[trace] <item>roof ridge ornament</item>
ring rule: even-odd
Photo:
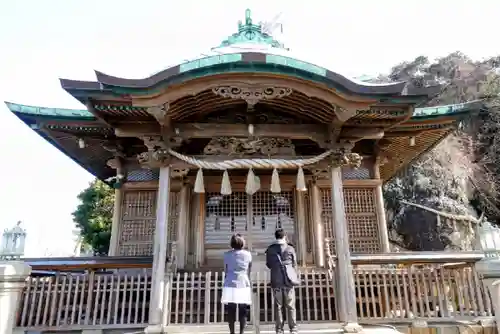
[[[236,46],[236,44],[252,43],[257,44],[269,45],[273,47],[287,50],[282,43],[275,39],[269,34],[263,31],[261,24],[254,24],[251,15],[251,10],[246,8],[245,15],[245,22],[238,21],[238,32],[230,36],[219,45],[218,47]]]

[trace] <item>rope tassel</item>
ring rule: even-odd
[[[307,191],[306,185],[305,182],[305,178],[303,170],[301,166],[300,166],[298,170],[297,177],[296,186],[296,190],[302,192]]]
[[[194,192],[197,193],[205,193],[204,184],[203,172],[201,168],[200,167],[197,173],[194,188]]]
[[[221,184],[221,195],[231,195],[232,193],[231,185],[230,182],[229,175],[227,170],[225,170],[223,174],[223,176]]]
[[[249,169],[249,171],[247,175],[246,189],[245,190],[248,195],[252,195],[256,193],[260,188],[260,179],[254,174],[253,169]]]
[[[280,183],[279,174],[276,168],[274,168],[272,174],[270,190],[273,193],[279,193],[281,192],[281,188]]]

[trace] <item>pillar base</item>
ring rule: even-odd
[[[349,322],[345,324],[342,327],[345,333],[359,333],[363,332],[363,327],[357,323],[349,323]]]
[[[9,334],[13,333],[13,328],[15,325],[16,314],[20,295],[25,286],[26,278],[31,274],[31,267],[22,261],[0,261],[0,308],[2,311],[2,317],[0,317],[0,334]]]
[[[144,329],[144,333],[149,334],[160,334],[165,333],[162,325],[149,325]]]

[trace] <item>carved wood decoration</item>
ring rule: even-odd
[[[158,122],[162,126],[166,125],[167,121],[167,114],[169,109],[169,105],[170,104],[166,103],[164,105],[147,108],[147,112],[153,116]]]
[[[224,86],[213,88],[212,91],[217,95],[228,98],[237,99],[241,99],[247,102],[249,108],[253,108],[258,102],[264,99],[274,99],[289,96],[292,92],[291,88],[282,87],[262,86],[258,85],[256,86]]]
[[[243,74],[236,73],[228,75],[214,75],[209,77],[192,80],[181,88],[177,89],[173,89],[169,88],[153,95],[137,96],[132,96],[132,104],[135,106],[141,106],[148,107],[162,105],[166,103],[174,101],[182,97],[195,95],[205,90],[224,87],[277,87],[286,87],[294,91],[298,91],[309,97],[315,97],[333,105],[341,106],[346,112],[346,117],[349,118],[355,115],[356,110],[365,110],[370,108],[377,100],[364,97],[354,97],[345,95],[337,91],[311,84],[310,82],[301,80],[285,78],[269,77],[268,75],[256,73],[249,78],[248,74],[242,73]]]
[[[170,157],[168,153],[166,144],[162,140],[160,136],[146,136],[141,138],[148,149],[148,151],[138,154],[137,157],[138,163],[144,168],[155,168],[163,166],[168,161]]]
[[[351,152],[354,146],[354,143],[348,142],[341,142],[343,143],[333,144],[332,148],[334,151],[328,159],[328,163],[329,167],[342,167],[359,168],[362,163],[362,157],[360,154]],[[320,163],[304,167],[312,173],[314,178],[317,179],[328,177],[328,167],[322,162],[318,162]]]
[[[204,149],[204,153],[207,155],[213,155],[244,156],[261,155],[265,156],[284,155],[295,156],[295,148],[290,139],[265,138],[261,139],[245,138],[223,137],[219,137],[217,138],[213,138]]]

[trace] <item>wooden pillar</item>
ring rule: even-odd
[[[183,184],[179,195],[180,197],[180,201],[179,220],[177,226],[177,255],[176,253],[177,261],[176,266],[180,269],[184,269],[186,265],[186,261],[188,249],[189,210],[189,205],[190,193],[188,184]]]
[[[117,188],[115,191],[114,204],[112,222],[111,231],[110,246],[108,252],[108,256],[118,256],[119,235],[121,220],[122,207],[123,199],[123,189]]]
[[[108,165],[116,170],[117,179],[115,185],[115,192],[113,212],[111,231],[110,245],[108,251],[108,256],[115,256],[119,255],[118,252],[119,238],[120,236],[122,208],[123,200],[123,191],[121,188],[121,180],[117,177],[122,176],[123,170],[123,162],[119,157],[115,157],[107,162]]]
[[[341,167],[330,167],[331,181],[332,220],[335,238],[337,261],[336,274],[338,290],[337,296],[339,299],[339,320],[345,323],[345,332],[358,332],[361,326],[358,325],[357,316],[355,290],[354,280],[350,256],[349,241],[349,236],[347,228],[347,220],[345,212]]]
[[[297,220],[297,237],[296,239],[298,243],[298,252],[299,250],[298,258],[299,262],[305,266],[307,258],[306,229],[305,203],[304,198],[304,193],[296,190],[295,192],[296,196],[296,211],[297,217],[296,222]]]
[[[325,266],[324,239],[324,228],[322,218],[322,202],[320,190],[318,186],[314,182],[311,187],[310,196],[310,205],[312,213],[312,218],[311,223],[313,231],[314,254],[315,264],[318,266],[323,267]]]
[[[167,255],[168,237],[169,210],[170,192],[170,166],[160,167],[159,186],[157,196],[156,221],[153,254],[153,279],[152,283],[151,296],[149,320],[149,325],[161,325],[164,309],[164,302],[165,274]]]
[[[194,247],[194,267],[201,267],[204,263],[204,246],[205,212],[205,193],[196,193],[194,199],[194,203],[192,220],[194,224],[194,242],[192,246]]]
[[[382,181],[380,177],[379,159],[377,158],[375,163],[374,170],[374,178],[379,180],[380,184],[377,185],[375,189],[375,201],[377,218],[381,250],[381,252],[386,253],[390,253],[390,246],[388,234],[388,229],[386,220],[385,207],[384,203],[382,185]]]

